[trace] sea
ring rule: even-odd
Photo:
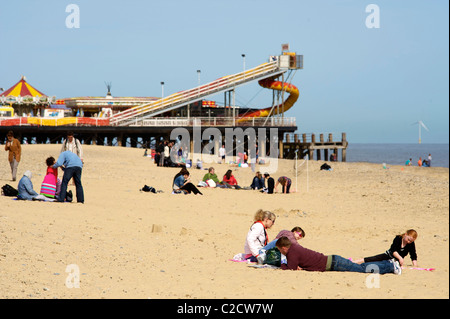
[[[388,165],[404,165],[408,159],[412,158],[413,166],[417,166],[417,162],[421,156],[423,161],[423,159],[427,159],[430,153],[432,158],[431,165],[433,167],[449,167],[449,144],[380,144],[372,143],[368,144],[358,143],[348,143],[346,158],[347,162],[354,162],[385,163]]]

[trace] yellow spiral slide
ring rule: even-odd
[[[236,121],[241,122],[248,121],[256,117],[264,117],[276,115],[285,112],[291,108],[297,100],[299,96],[299,91],[297,87],[291,84],[275,80],[275,76],[270,78],[258,81],[259,85],[265,88],[280,91],[284,91],[290,94],[288,98],[280,105],[259,110],[258,110],[245,114]]]

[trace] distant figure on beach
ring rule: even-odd
[[[226,161],[226,152],[225,145],[222,145],[219,149],[219,156],[221,159],[221,163],[225,163]]]
[[[415,245],[414,241],[417,239],[418,233],[413,229],[408,229],[404,234],[396,236],[393,241],[390,248],[385,252],[381,254],[356,260],[355,259],[355,263],[369,262],[386,260],[393,259],[397,260],[401,266],[403,266],[405,257],[410,254],[411,259],[414,266],[417,267],[417,257]]]
[[[60,152],[61,153],[66,151],[70,151],[78,156],[81,160],[83,163],[83,150],[80,141],[76,138],[74,138],[74,133],[70,131],[67,134],[67,138],[63,141],[63,145]]]
[[[264,178],[267,179],[267,192],[268,194],[272,194],[274,193],[275,183],[274,179],[271,177],[269,173],[265,172],[264,174]]]
[[[264,188],[265,186],[265,182],[264,178],[260,172],[261,171],[257,171],[255,174],[254,179],[253,177],[252,184],[251,183],[250,187],[255,190],[260,190]]]
[[[432,158],[430,153],[428,156],[428,162],[427,160],[428,164],[428,167],[431,167],[431,162]]]
[[[419,159],[417,163],[420,168],[422,165],[422,159],[420,156]]]
[[[8,151],[8,160],[10,164],[12,177],[12,181],[16,181],[16,178],[18,166],[21,158],[21,144],[19,140],[15,138],[14,139],[14,135],[13,131],[9,131],[7,134],[7,140],[5,146],[5,151]]]
[[[290,192],[290,188],[292,183],[291,179],[285,176],[281,176],[277,181],[275,185],[275,191],[277,191],[278,193],[277,187],[280,183],[282,186],[282,193],[287,194]]]
[[[397,261],[388,260],[358,264],[351,261],[338,255],[327,255],[305,248],[300,245],[292,245],[291,241],[286,237],[280,237],[276,243],[276,246],[282,254],[286,256],[287,263],[281,263],[281,269],[286,270],[294,270],[317,271],[321,272],[328,271],[358,272],[361,273],[372,272],[376,272],[380,274],[393,273],[400,275],[401,273],[401,267]]]
[[[59,156],[57,162],[51,167],[55,168],[62,167],[64,173],[61,185],[61,190],[58,199],[59,202],[63,202],[66,197],[68,182],[73,178],[75,183],[76,191],[77,203],[84,203],[84,194],[83,187],[81,181],[83,162],[77,155],[70,151],[63,151]]]
[[[193,193],[196,195],[198,194],[203,195],[198,189],[197,187],[190,182],[190,174],[187,169],[184,168],[175,176],[173,184],[173,194],[181,194],[179,193],[188,194]]]
[[[154,159],[157,166],[163,166],[164,156],[163,157],[164,149],[164,145],[162,141],[160,140],[156,146],[155,149],[155,157]]]
[[[274,224],[276,219],[276,215],[270,211],[266,211],[259,209],[256,213],[254,217],[254,221],[248,232],[244,248],[245,259],[249,260],[252,262],[257,262],[257,258],[261,249],[269,243],[269,239],[266,230],[271,228]]]
[[[411,158],[405,162],[405,165],[408,166],[412,166],[412,158]]]

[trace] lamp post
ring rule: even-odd
[[[201,74],[201,70],[197,70],[198,80],[198,96],[200,93],[200,85],[201,81],[200,78]]]
[[[244,75],[243,76],[245,81],[245,71],[246,67],[245,62],[245,54],[241,54],[241,55],[243,59],[243,69]]]
[[[163,103],[164,93],[164,84],[166,84],[162,81],[163,82],[160,82],[162,90],[161,101],[161,107]]]

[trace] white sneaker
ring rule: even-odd
[[[399,275],[401,275],[402,271],[402,269],[398,261],[396,260],[392,260],[391,262],[393,263],[394,267],[394,274]]]

